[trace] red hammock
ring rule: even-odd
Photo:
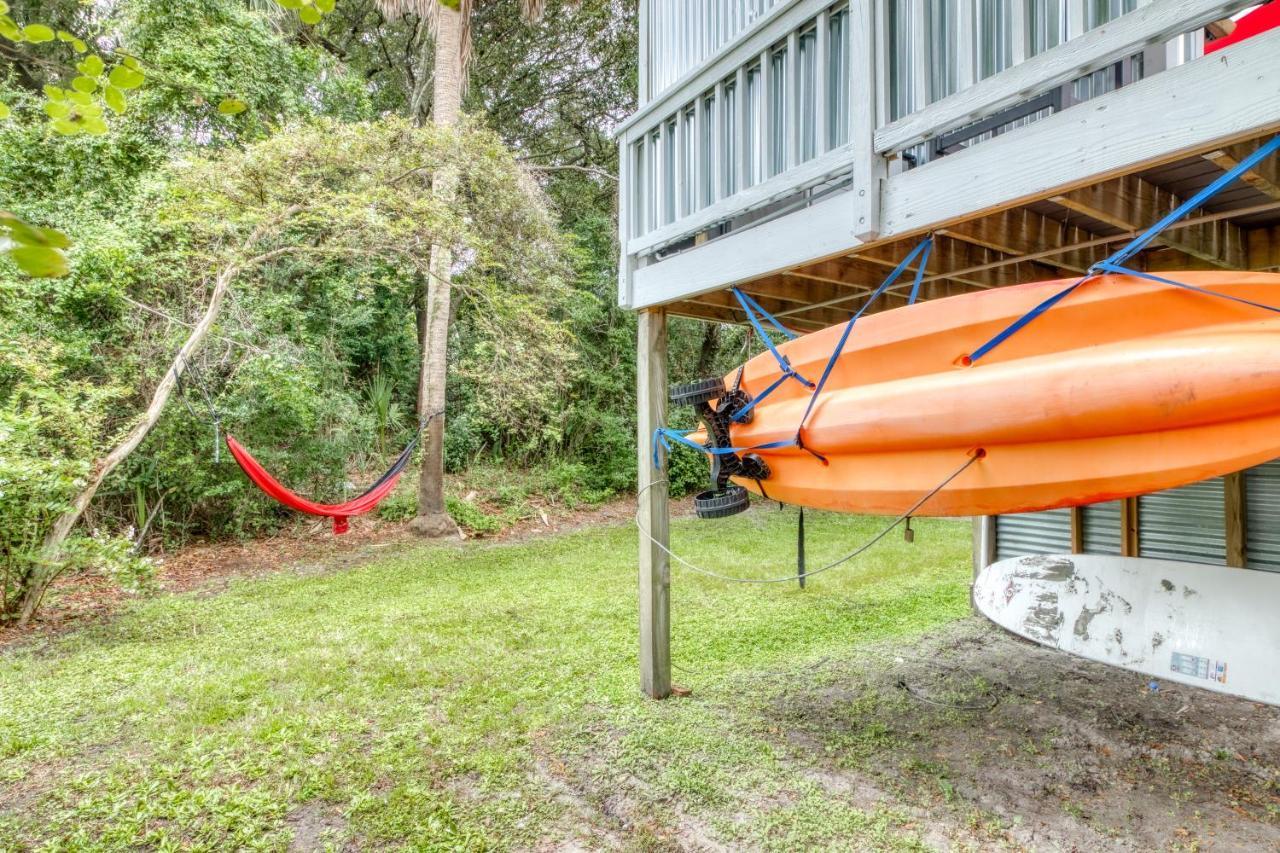
[[[228,434],[226,438],[226,445],[246,475],[268,495],[287,507],[304,513],[333,519],[333,533],[338,534],[346,533],[349,529],[348,518],[372,511],[394,489],[401,474],[411,458],[417,439],[417,435],[402,452],[390,469],[360,496],[341,504],[320,504],[302,497],[286,488],[267,472],[239,442]]]

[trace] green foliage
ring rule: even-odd
[[[481,536],[494,533],[502,528],[502,520],[486,513],[471,502],[451,497],[446,497],[446,510],[453,519],[463,530],[472,535]]]

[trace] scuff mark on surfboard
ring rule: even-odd
[[[1025,632],[1029,637],[1045,642],[1056,643],[1058,634],[1064,620],[1064,617],[1058,603],[1058,596],[1056,592],[1043,592],[1036,597],[1036,605],[1027,612],[1023,625]]]

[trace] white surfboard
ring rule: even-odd
[[[1089,659],[1176,682],[1271,704],[1280,704],[1280,574],[1175,561],[1096,555],[1025,556],[999,561],[980,572],[974,586],[974,605],[993,622],[1027,639]]]

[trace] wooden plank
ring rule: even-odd
[[[668,489],[663,471],[654,467],[651,445],[654,429],[666,424],[667,388],[667,318],[663,308],[640,311],[637,344],[638,447],[639,523],[657,543],[642,534],[639,546],[639,595],[641,688],[646,695],[658,699],[669,697],[671,690],[669,591],[670,583],[669,557],[661,546],[669,546]]]
[[[901,151],[933,136],[994,113],[1103,67],[1156,41],[1162,41],[1226,16],[1251,4],[1250,0],[1156,0],[1150,4],[1080,36],[1058,45],[1004,71],[887,125],[876,134],[875,149],[881,153]]]
[[[937,233],[1012,256],[1022,256],[1038,252],[1053,246],[1060,246],[1092,240],[1096,235],[1076,226],[1069,225],[1023,208],[1018,208],[999,212],[982,218],[940,229]],[[1070,272],[1084,273],[1090,264],[1096,260],[1095,253],[1077,250],[1042,259],[1045,265]]]
[[[1078,189],[1050,198],[1056,203],[1071,210],[1126,230],[1144,228],[1157,221],[1182,203],[1182,199],[1158,186],[1135,175],[1129,175]],[[1156,241],[1226,269],[1244,269],[1248,266],[1245,237],[1240,228],[1225,220],[1220,220],[1164,233]]]
[[[786,148],[784,164],[784,170],[789,170],[798,165],[800,153],[801,122],[799,116],[800,87],[799,56],[799,32],[793,31],[788,36],[784,72]]]
[[[828,98],[830,50],[830,17],[828,9],[824,9],[817,15],[815,38],[815,74],[814,87],[815,155],[821,155],[829,149],[829,141],[828,112],[827,108]]]
[[[724,153],[727,149],[727,134],[731,130],[725,127],[724,117],[726,90],[725,81],[718,81],[715,87],[712,108],[712,196],[708,201],[708,205],[713,205],[726,196],[726,182]]]
[[[1280,226],[1269,226],[1250,230],[1248,234],[1248,246],[1249,270],[1275,270],[1280,269]]]
[[[749,63],[765,49],[830,5],[830,0],[780,0],[777,4],[762,15],[730,44],[723,46],[711,60],[694,69],[672,85],[655,100],[642,100],[640,108],[615,129],[615,134],[642,128],[648,131],[657,125],[675,109],[674,105],[689,103],[698,92],[710,89],[715,80],[731,76],[737,68]],[[646,42],[641,41],[641,56],[644,57]]]
[[[787,317],[796,312],[803,312],[805,324],[824,327],[848,320],[849,312],[813,307],[797,300],[786,300],[762,294],[756,298],[761,307],[776,317]],[[740,319],[737,315],[746,316],[735,296],[728,289],[698,295],[691,298],[688,302],[734,312],[735,319]]]
[[[973,86],[977,78],[976,73],[976,2],[961,2],[956,5],[957,46],[957,83],[956,94]]]
[[[1136,497],[1122,499],[1121,506],[1121,556],[1139,556],[1139,505]]]
[[[1242,175],[1239,180],[1275,200],[1280,200],[1280,157],[1273,155],[1263,160]],[[1256,149],[1256,145],[1235,145],[1209,152],[1203,156],[1227,172],[1236,167]]]
[[[1211,148],[1259,136],[1280,126],[1280,76],[1274,75],[1275,57],[1280,50],[1280,31],[1273,30],[1232,47],[1229,62],[1213,55],[1182,65],[1013,131],[928,164],[893,176],[886,186],[882,215],[884,235],[915,233],[1056,194],[1140,168],[1151,168]]]
[[[878,121],[879,105],[885,102],[887,87],[887,75],[882,79],[877,55],[883,53],[883,47],[878,45],[884,37],[883,29],[887,24],[878,17],[884,6],[883,0],[863,0],[851,5],[848,19],[846,48],[849,52],[851,73],[849,110],[851,126],[850,139],[853,168],[853,236],[860,241],[875,239],[882,231],[881,218],[883,185],[887,176],[887,161],[877,153],[874,140]]]
[[[618,304],[623,307],[630,307],[633,301],[633,282],[634,260],[627,252],[626,243],[634,226],[631,217],[635,191],[634,154],[629,138],[624,135],[619,141],[619,190],[618,213],[618,232],[621,236],[618,272]]]
[[[788,171],[751,186],[742,183],[749,174],[750,152],[747,147],[745,102],[739,101],[738,110],[740,130],[738,192],[683,219],[654,229],[647,233],[633,238],[628,243],[628,251],[634,254],[642,254],[669,243],[676,242],[698,231],[793,194],[800,188],[820,183],[849,168],[850,146],[842,146]],[[739,90],[740,98],[745,90]]]
[[[762,183],[772,177],[772,166],[775,153],[772,128],[783,119],[775,114],[776,108],[771,97],[774,73],[772,59],[772,50],[767,48],[761,52],[759,60],[760,70],[757,82],[760,95],[760,107],[756,115],[756,136],[758,143],[760,161],[758,171],[752,178],[753,183]]]
[[[669,316],[678,316],[745,327],[750,326],[742,311],[705,304],[691,300],[686,300],[664,306]],[[785,325],[798,332],[807,332],[816,331],[829,325],[811,321],[798,316],[787,318]]]
[[[1078,506],[1072,506],[1070,510],[1071,546],[1071,552],[1074,554],[1083,554],[1085,551],[1084,540],[1084,524],[1083,509]]]
[[[1244,478],[1241,471],[1224,476],[1224,504],[1226,551],[1226,562],[1228,566],[1244,568],[1246,565],[1246,534],[1247,514]]]

